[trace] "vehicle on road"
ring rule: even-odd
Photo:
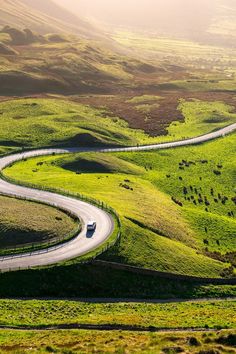
[[[87,225],[87,230],[90,231],[94,231],[96,229],[96,225],[97,226],[95,221],[89,221]]]

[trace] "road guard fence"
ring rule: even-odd
[[[117,212],[111,207],[102,201],[97,200],[79,193],[71,193],[65,190],[48,187],[44,187],[36,185],[31,183],[19,181],[11,178],[7,177],[0,171],[0,178],[10,183],[24,187],[30,188],[30,189],[45,191],[62,195],[68,197],[80,200],[93,205],[99,208],[112,215],[115,221],[115,225],[113,233],[105,243],[97,248],[88,253],[88,259],[79,261],[83,256],[83,255],[76,259],[75,258],[76,263],[80,263],[82,264],[89,263],[93,261],[99,256],[115,245],[119,241],[121,237],[121,221],[119,216]],[[1,269],[1,262],[7,259],[20,258],[25,257],[31,255],[35,255],[47,253],[51,252],[57,249],[61,248],[66,244],[73,242],[73,239],[79,234],[79,229],[77,234],[70,235],[66,238],[70,241],[60,242],[54,245],[47,244],[46,248],[38,250],[39,251],[30,250],[25,253],[18,254],[12,255],[6,255],[0,258],[0,273],[7,272],[16,271],[30,269],[34,267],[26,267],[28,268],[21,267],[13,268]],[[79,217],[66,208],[63,208],[58,205],[54,203],[39,202],[36,198],[29,198],[14,194],[0,193],[0,195],[38,203],[48,205],[56,208],[67,213],[70,216],[78,219]],[[26,158],[22,158],[23,160]],[[70,261],[74,260],[67,260]]]

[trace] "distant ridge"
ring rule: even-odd
[[[126,28],[132,30],[146,31],[175,38],[182,38],[215,45],[236,46],[236,0],[127,0],[123,1],[119,0],[66,0],[53,0],[58,3],[86,17],[91,17],[114,28]]]

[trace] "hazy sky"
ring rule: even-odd
[[[203,29],[208,26],[215,13],[217,3],[223,0],[54,0],[81,15],[94,18],[99,21],[101,21],[115,25],[128,26],[134,26],[142,28],[161,28],[159,27],[166,29],[175,27],[179,30],[192,30],[190,29],[196,30]],[[228,2],[233,0],[224,0]]]

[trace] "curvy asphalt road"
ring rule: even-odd
[[[26,269],[30,267],[42,266],[54,264],[81,256],[95,249],[106,241],[114,230],[114,223],[112,217],[106,212],[94,206],[79,200],[54,193],[23,187],[12,184],[0,179],[0,193],[7,195],[18,197],[28,198],[32,200],[43,202],[54,206],[58,206],[73,213],[81,219],[83,226],[81,233],[77,235],[74,239],[62,245],[53,247],[46,250],[21,255],[5,257],[0,257],[0,271],[20,269]],[[82,149],[75,148],[61,149],[48,149],[36,150],[7,156],[0,159],[0,171],[10,164],[25,158],[55,154],[72,153],[86,151],[109,152],[138,151],[173,148],[182,146],[198,144],[224,136],[236,130],[236,123],[219,130],[199,137],[180,141],[158,144],[125,148],[99,149],[92,148]],[[90,219],[97,221],[97,228],[93,235],[87,235],[86,225]]]

